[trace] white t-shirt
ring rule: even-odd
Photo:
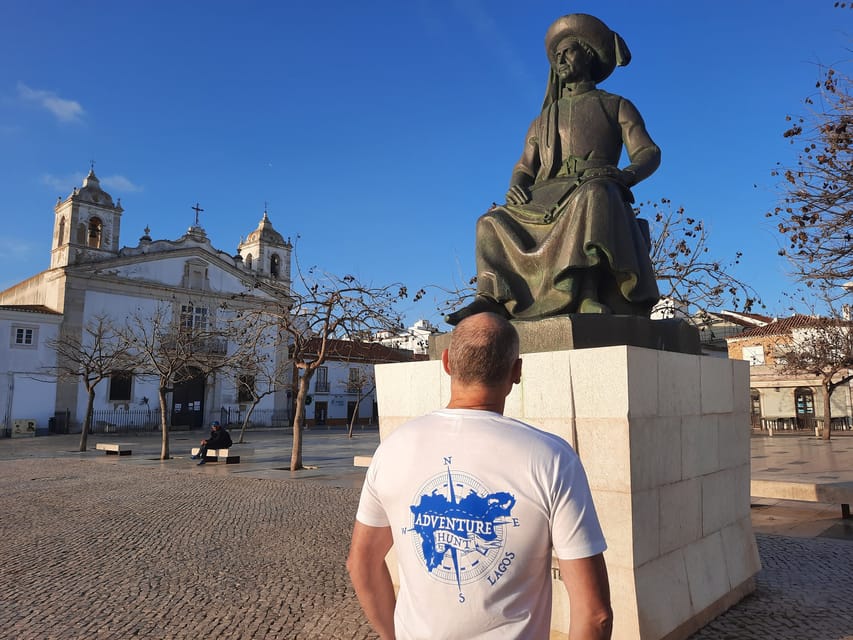
[[[548,638],[550,626],[552,548],[559,559],[586,558],[602,552],[606,546],[593,505],[586,476],[577,455],[563,439],[490,411],[443,409],[403,424],[380,444],[368,469],[356,519],[369,527],[391,526],[399,567],[400,587],[394,616],[397,640],[448,638]]]

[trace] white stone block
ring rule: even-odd
[[[699,613],[729,592],[730,588],[730,583],[727,570],[726,559],[721,533],[716,532],[688,546],[684,552],[685,561],[687,568],[691,599],[694,613]]]
[[[611,600],[614,611],[614,618],[612,640],[637,640],[640,636],[640,631],[637,604],[637,590],[634,570],[629,568],[613,566],[610,559],[610,551],[605,551],[605,558],[608,568],[608,575],[610,586]]]
[[[681,480],[682,474],[682,462],[681,419],[676,417],[634,419],[630,421],[631,486],[634,491],[642,491]]]
[[[523,399],[522,411],[524,419],[532,421],[542,418],[568,418],[574,415],[572,384],[571,354],[568,350],[561,352],[523,354],[521,390]]]
[[[691,617],[693,612],[690,598],[687,572],[682,550],[677,550],[648,563],[637,569],[636,586],[640,633],[634,638],[661,638]]]
[[[724,528],[721,532],[724,549],[726,553],[726,562],[731,588],[737,587],[756,574],[761,568],[761,563],[751,523],[751,518],[748,516]]]
[[[633,538],[633,566],[638,567],[656,558],[661,555],[660,546],[660,509],[661,495],[658,489],[633,493],[631,531]]]
[[[634,347],[627,347],[627,376],[629,401],[628,412],[632,418],[652,417],[659,415],[659,380],[658,376],[659,356],[660,352],[654,350]]]
[[[606,347],[605,348],[583,349],[571,352],[572,388],[574,399],[575,414],[580,418],[623,418],[628,415],[629,405],[629,397],[627,379],[627,347]]]
[[[682,479],[695,478],[718,471],[720,467],[719,456],[719,416],[715,415],[703,416],[684,416],[681,422],[682,438]]]
[[[731,414],[719,416],[719,464],[721,469],[735,467],[750,463],[750,450],[751,424],[745,411]]]
[[[727,359],[710,357],[702,357],[700,361],[701,403],[701,414],[731,413],[733,406],[733,386],[732,361]]]
[[[597,490],[593,492],[593,498],[596,510],[608,548],[607,562],[609,566],[615,566],[632,568],[635,566],[633,548],[632,498],[630,493]]]
[[[709,535],[736,521],[742,517],[742,509],[738,508],[737,501],[743,499],[737,494],[738,490],[745,491],[748,512],[749,492],[749,486],[739,489],[741,483],[739,477],[738,469],[726,469],[702,477],[702,504],[703,508],[702,519],[703,536]]]
[[[660,553],[665,554],[699,540],[702,536],[702,506],[701,497],[702,484],[698,479],[691,479],[661,487],[659,491],[660,495],[659,519]]]
[[[658,357],[659,389],[659,416],[677,416],[698,415],[701,409],[700,368],[701,357],[669,352],[659,352]]]
[[[389,424],[393,422],[400,423],[405,421],[398,418],[408,419],[431,412],[444,406],[441,400],[442,376],[446,377],[440,361],[424,361],[418,362],[377,365],[375,369],[377,388],[377,401],[380,413],[380,422],[384,420]],[[383,436],[390,432],[382,429]]]
[[[748,415],[750,408],[750,399],[749,395],[750,383],[750,377],[749,362],[740,360],[732,360],[733,392],[733,410],[736,412],[741,412]]]
[[[608,491],[631,492],[631,480],[630,451],[627,418],[620,419],[576,419],[577,439],[576,449],[587,473],[590,486],[593,490],[598,489]]]

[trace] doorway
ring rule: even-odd
[[[319,426],[326,425],[327,421],[328,413],[328,403],[325,401],[319,401],[315,403],[315,424]]]
[[[191,428],[198,428],[204,425],[204,406],[205,376],[199,372],[193,371],[187,380],[174,385],[172,397],[172,416],[171,425],[176,426],[185,426]]]

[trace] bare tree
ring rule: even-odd
[[[160,304],[152,313],[138,312],[128,317],[125,325],[117,331],[132,359],[136,373],[156,378],[158,382],[158,394],[161,417],[161,460],[170,459],[169,440],[170,419],[167,404],[167,394],[173,391],[175,386],[201,376],[207,376],[228,366],[232,358],[239,358],[240,354],[228,352],[228,328],[218,329],[175,316],[169,307]]]
[[[293,441],[290,467],[293,471],[303,469],[302,448],[302,434],[306,401],[313,375],[328,359],[332,342],[336,340],[353,340],[382,331],[397,331],[403,326],[395,305],[408,295],[406,288],[398,284],[378,286],[362,282],[353,275],[340,276],[323,272],[315,268],[302,272],[297,263],[295,288],[279,292],[277,304],[269,303],[261,313],[273,317],[280,336],[287,348],[288,358],[297,373],[293,383],[295,390],[295,404],[293,428]]]
[[[823,421],[822,438],[828,441],[831,437],[831,396],[835,389],[853,380],[853,323],[834,317],[811,317],[805,325],[792,331],[791,337],[776,345],[777,357],[782,373],[796,375],[809,374],[819,378],[823,397]]]
[[[748,312],[762,303],[754,288],[734,275],[734,269],[740,262],[743,254],[739,251],[727,261],[711,256],[708,230],[703,221],[687,214],[683,207],[674,208],[670,200],[663,198],[658,202],[647,201],[635,209],[637,215],[646,214],[649,221],[651,241],[650,255],[663,302],[672,301],[672,310],[690,317],[701,316],[710,310],[728,307],[738,311]]]
[[[277,332],[279,323],[276,316],[261,312],[242,314],[236,340],[238,349],[244,356],[232,362],[238,394],[249,399],[249,406],[243,418],[241,430],[237,442],[242,443],[253,413],[261,401],[268,396],[292,385],[292,365],[286,357],[286,349],[283,354]]]
[[[853,157],[853,98],[850,94],[850,78],[832,68],[821,68],[822,78],[816,85],[817,93],[804,99],[810,114],[794,118],[788,115],[790,125],[783,135],[793,144],[802,145],[796,163],[788,168],[780,164],[772,173],[784,179],[781,184],[782,202],[767,216],[777,218],[779,231],[787,240],[789,246],[780,250],[780,254],[787,255],[793,265],[795,278],[809,286],[822,282],[828,284],[827,290],[841,291],[837,286],[853,278]]]
[[[372,371],[368,371],[360,369],[346,381],[347,390],[356,394],[356,399],[354,409],[348,424],[348,437],[352,438],[355,423],[358,418],[361,401],[372,393],[376,387],[375,376]]]
[[[107,315],[100,315],[91,319],[83,328],[80,337],[66,332],[48,344],[57,354],[57,364],[54,370],[57,378],[82,383],[87,393],[87,401],[84,421],[82,427],[79,450],[86,451],[88,434],[91,429],[96,387],[105,379],[128,370],[130,366],[126,345],[120,340],[112,320]]]

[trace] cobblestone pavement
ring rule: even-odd
[[[0,534],[5,546],[0,577],[0,637],[7,639],[245,638],[367,638],[372,636],[346,576],[344,562],[359,490],[312,483],[187,472],[183,469],[127,465],[120,459],[114,461],[33,459],[0,462]]]
[[[4,543],[0,576],[0,639],[246,638],[353,639],[373,638],[349,584],[343,564],[359,492],[349,477],[338,486],[330,478],[333,459],[347,460],[330,444],[315,475],[291,479],[287,473],[257,473],[242,465],[197,467],[185,458],[160,463],[135,455],[127,458],[61,451],[46,437],[34,453],[22,454],[23,448],[0,447],[0,534]],[[853,541],[757,535],[763,567],[754,594],[692,636],[692,640],[733,639],[853,640]],[[156,439],[142,444],[156,449]]]
[[[844,540],[797,538],[760,534],[756,536],[763,568],[757,577],[757,590],[740,603],[693,635],[690,640],[848,640],[853,639],[853,547],[853,542]]]

